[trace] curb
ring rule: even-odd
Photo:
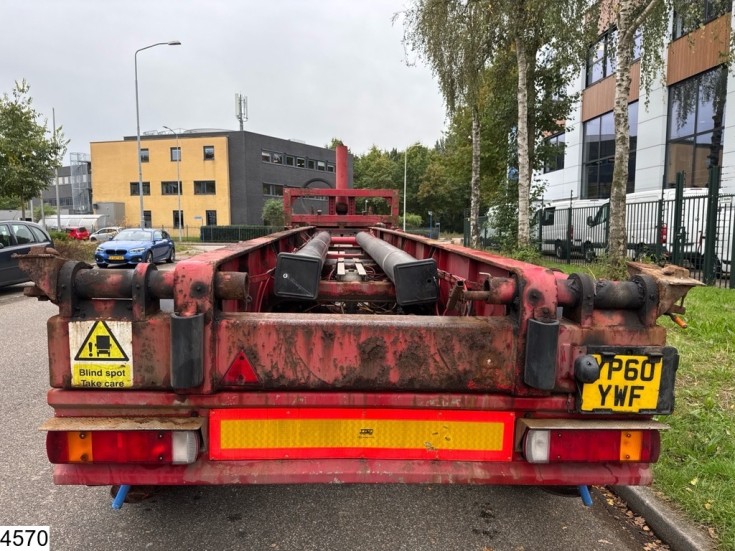
[[[656,496],[652,490],[646,487],[622,486],[610,486],[611,491],[624,500],[632,511],[644,517],[647,524],[659,538],[669,545],[673,551],[714,551],[716,547],[715,543],[699,528],[686,519],[677,511]]]

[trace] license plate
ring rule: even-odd
[[[111,260],[123,261],[124,260],[124,256],[118,255],[111,255],[108,257],[110,261]]]
[[[511,412],[452,410],[413,410],[334,408],[244,408],[214,410],[210,411],[210,460],[304,459],[417,459],[483,461],[510,461],[512,457],[515,414]]]
[[[582,386],[580,410],[584,412],[670,413],[660,409],[670,409],[673,405],[673,374],[664,376],[664,356],[660,354],[616,354],[609,352],[605,353],[591,353],[601,367],[599,380]],[[666,407],[662,408],[659,403],[662,389],[662,378],[666,381],[665,396]]]

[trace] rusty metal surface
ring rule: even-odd
[[[224,315],[218,324],[216,352],[217,365],[212,376],[219,379],[223,376],[235,356],[243,350],[256,372],[262,388],[271,388],[405,390],[453,390],[510,392],[515,385],[516,345],[512,322],[505,318],[481,318],[318,314],[252,314],[247,316]]]
[[[533,465],[520,461],[504,463],[428,461],[424,460],[398,461],[362,459],[356,460],[228,461],[209,462],[201,459],[196,464],[176,466],[78,465],[54,465],[54,483],[59,484],[110,485],[115,484],[150,485],[272,484],[325,483],[478,484],[551,485],[609,484],[628,485],[649,485],[652,480],[651,468],[643,464],[561,464]]]
[[[319,293],[318,300],[323,301],[395,301],[395,288],[391,281],[372,281],[368,282],[362,281],[327,281],[321,280],[319,287]]]
[[[410,392],[369,392],[322,391],[298,392],[285,390],[279,391],[263,391],[251,388],[246,391],[222,391],[215,395],[192,394],[182,395],[171,392],[161,392],[142,390],[134,393],[103,390],[50,390],[47,397],[49,405],[53,407],[57,416],[137,416],[188,413],[204,416],[208,409],[220,407],[331,407],[430,408],[516,411],[520,416],[530,412],[564,415],[575,407],[571,395],[560,394],[536,397],[522,397],[498,394],[490,394]]]
[[[122,430],[128,431],[133,430],[200,430],[204,424],[204,419],[200,418],[184,417],[78,417],[71,418],[55,417],[45,421],[39,428],[40,431],[99,431]]]

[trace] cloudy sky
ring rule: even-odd
[[[358,155],[374,144],[382,148],[403,147],[418,141],[431,146],[445,127],[445,109],[430,71],[402,48],[402,23],[392,24],[392,16],[406,7],[403,0],[0,0],[0,52],[0,92],[10,92],[15,81],[25,78],[30,84],[35,106],[51,120],[52,106],[69,142],[69,152],[89,152],[89,141],[117,140],[135,133],[134,52],[156,42],[179,40],[182,46],[161,46],[138,53],[141,131],[161,130],[164,125],[177,129],[214,128],[237,129],[234,94],[238,91],[249,97],[249,131],[321,145],[338,136]]]

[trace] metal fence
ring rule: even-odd
[[[232,243],[240,241],[244,241],[266,235],[283,230],[283,228],[264,226],[239,225],[217,226],[191,226],[185,225],[181,227],[181,236],[183,241],[205,242],[216,243]],[[160,229],[166,231],[175,242],[179,239],[179,228],[174,226],[155,226],[155,229]]]
[[[683,189],[683,178],[678,177],[676,188],[660,192],[660,199],[637,202],[628,202],[626,208],[626,222],[628,257],[633,260],[651,261],[661,264],[671,263],[689,268],[691,276],[709,285],[735,288],[735,273],[732,269],[732,260],[735,255],[735,195],[717,193],[717,185],[705,189]],[[599,201],[592,205],[574,206],[579,203],[595,203],[591,201],[570,201],[566,206],[561,202],[544,206],[537,211],[532,221],[532,233],[535,245],[542,254],[555,256],[559,262],[570,264],[582,264],[594,262],[607,254],[609,226],[609,201]],[[500,235],[491,218],[480,217],[480,244],[483,248],[498,249]],[[466,224],[465,242],[469,241],[469,232]]]

